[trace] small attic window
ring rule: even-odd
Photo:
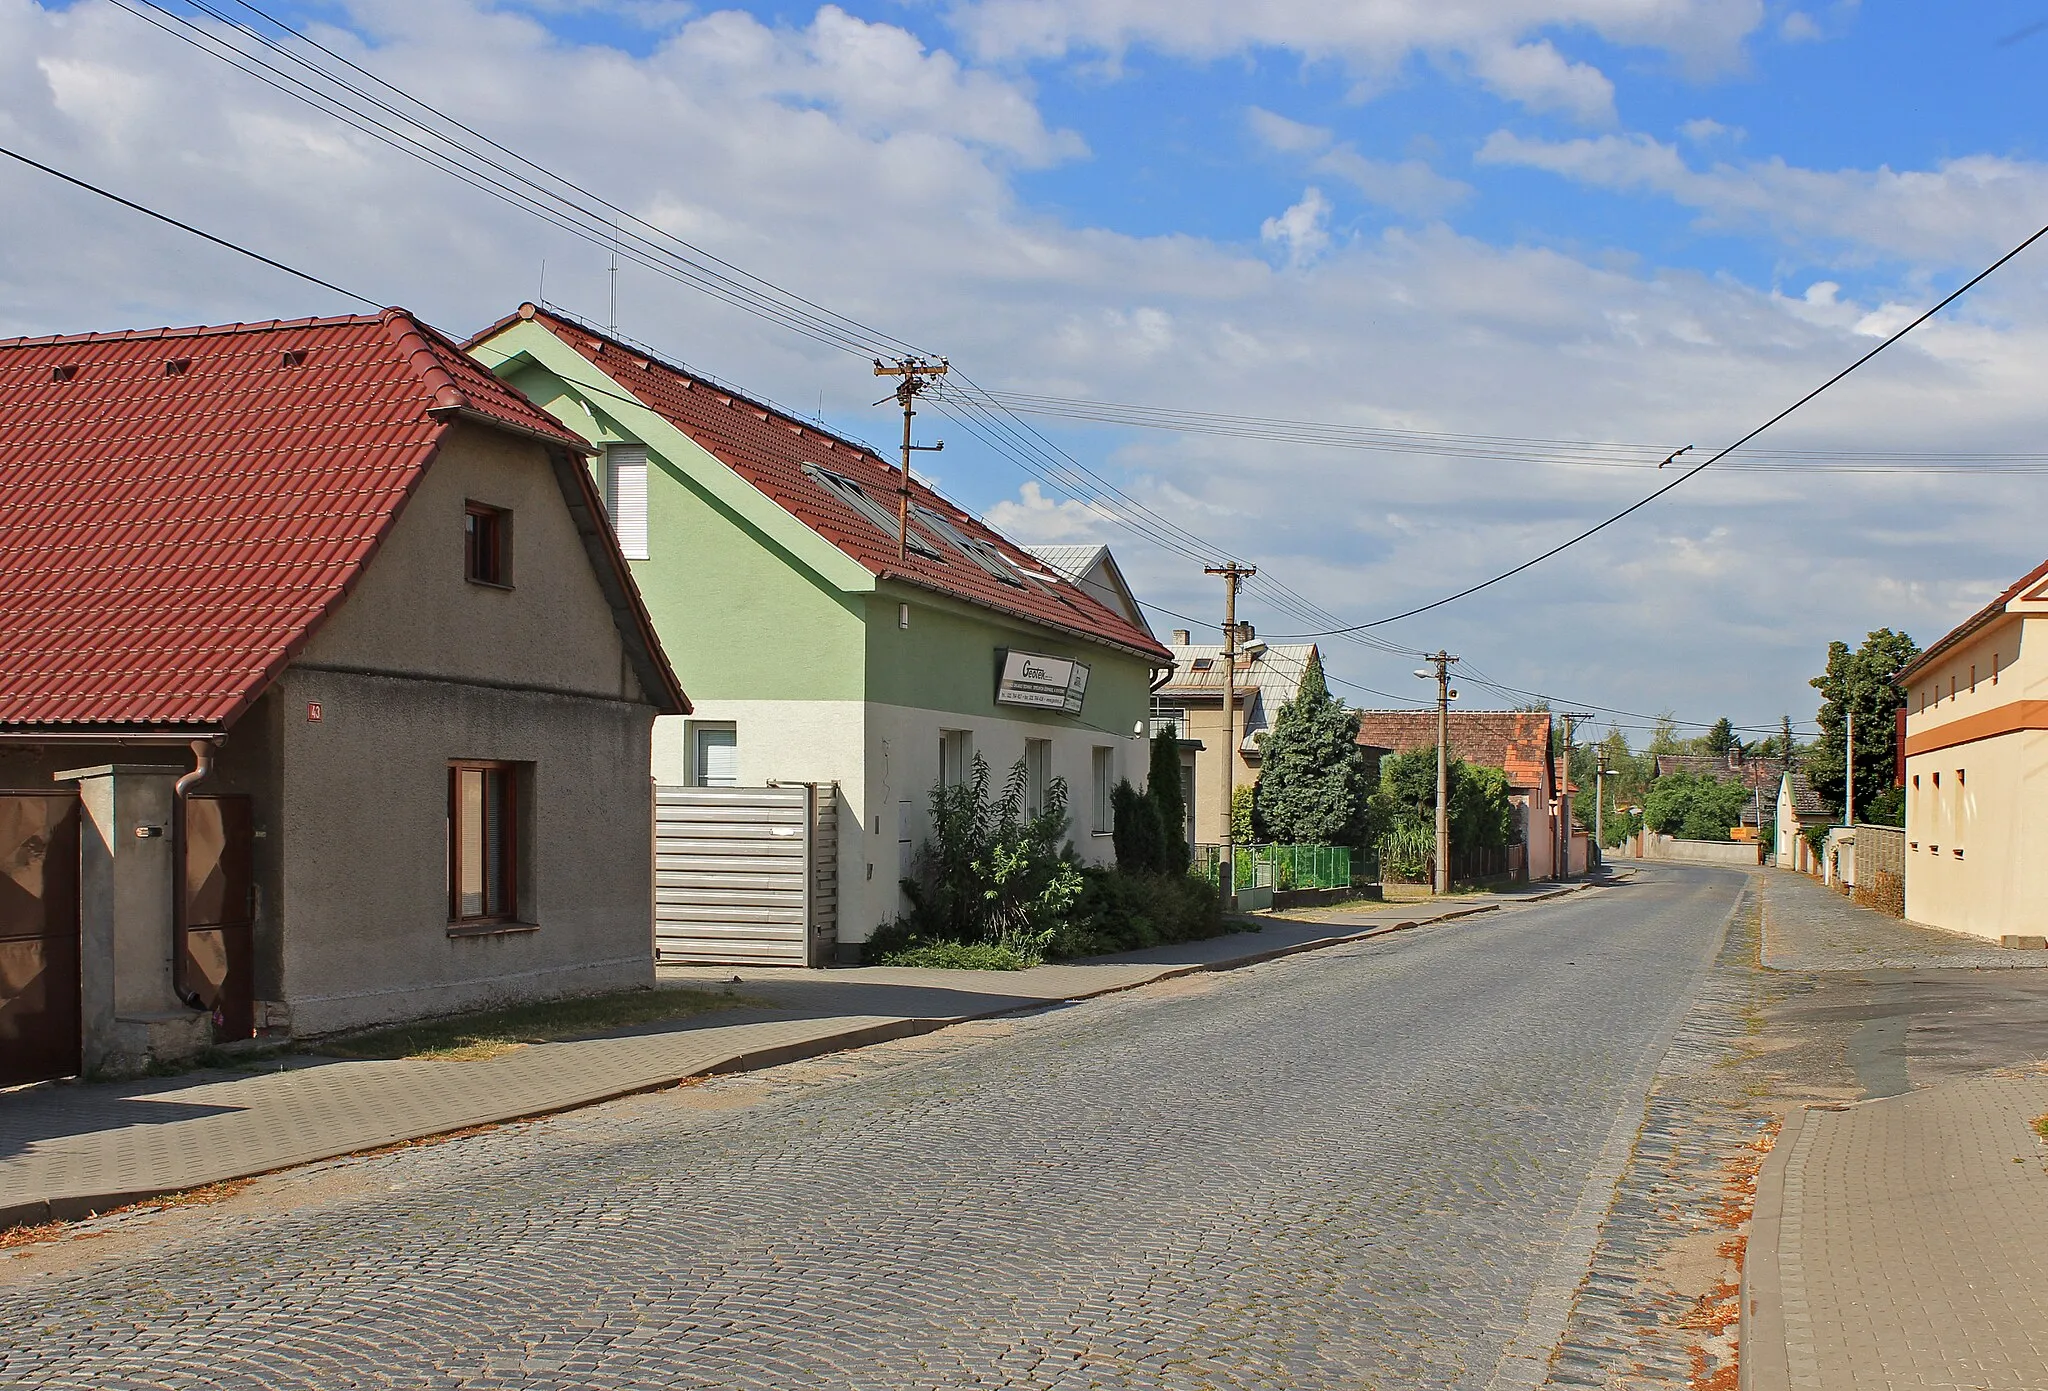
[[[281,352],[280,366],[287,368],[303,366],[307,357],[307,351],[303,349],[292,349]]]
[[[51,371],[51,381],[56,382],[68,382],[75,378],[79,370],[77,365],[73,364],[54,366]]]
[[[173,377],[185,375],[189,370],[192,364],[192,360],[188,358],[167,360],[164,365],[164,376]]]
[[[1204,657],[1194,659],[1192,663],[1192,669],[1196,671],[1208,671],[1214,669],[1216,659]]]

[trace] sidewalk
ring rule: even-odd
[[[674,1024],[580,1040],[534,1045],[479,1061],[341,1061],[305,1056],[269,1060],[265,1072],[213,1071],[125,1083],[43,1085],[0,1096],[0,1227],[77,1217],[157,1195],[471,1127],[568,1109],[713,1073],[742,1071],[926,1032],[959,1022],[1121,991],[1182,974],[1220,970],[1548,898],[1586,886],[1535,885],[1518,891],[1451,900],[1443,905],[1361,906],[1360,911],[1316,910],[1314,918],[1260,917],[1261,931],[1012,973],[862,967],[827,971],[665,968],[660,975],[667,986],[743,981],[739,989],[771,1007],[718,1012]]]
[[[1795,1109],[1760,1174],[1744,1279],[1741,1377],[1747,1391],[1793,1388],[2048,1388],[2048,1151],[2030,1123],[2048,1112],[2048,1074],[2023,1066],[1985,1070],[1986,1034],[2007,1039],[2006,1062],[2038,1050],[2048,1001],[2048,952],[2017,950],[1904,922],[1861,908],[1801,875],[1767,871],[1758,876],[1764,904],[1763,964],[1776,971],[1806,974],[1816,1001],[1840,1000],[1845,980],[1868,992],[1847,1050],[1867,1097],[1881,1072],[1897,1092],[1848,1105]],[[1879,1045],[1896,1054],[1889,1070],[1868,1067],[1857,1053]]]

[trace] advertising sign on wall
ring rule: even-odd
[[[1082,709],[1090,672],[1089,664],[1059,658],[1000,648],[1001,671],[995,699],[998,704],[1057,710],[1070,715],[1077,715]]]

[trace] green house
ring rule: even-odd
[[[1127,596],[1103,591],[1114,564],[1075,576],[1001,536],[921,483],[911,484],[909,541],[899,556],[898,470],[869,450],[550,311],[526,305],[469,344],[481,361],[599,449],[591,462],[630,570],[695,711],[656,722],[651,756],[656,784],[708,787],[800,782],[837,787],[837,936],[843,954],[901,911],[899,884],[927,832],[928,797],[937,782],[962,778],[980,755],[999,779],[1021,759],[1034,800],[1058,777],[1068,786],[1074,848],[1085,861],[1110,859],[1109,791],[1119,779],[1144,780],[1149,687],[1172,661]]]

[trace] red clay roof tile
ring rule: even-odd
[[[395,308],[374,316],[0,341],[0,727],[133,725],[224,726],[254,700],[351,585],[454,420],[471,419],[582,450],[583,442],[432,330]],[[167,376],[164,364],[176,358],[190,366]]]
[[[472,338],[472,346],[526,316],[541,324],[735,473],[875,575],[953,596],[1042,626],[1128,649],[1165,665],[1172,656],[1156,639],[930,488],[912,480],[912,505],[927,509],[970,538],[992,548],[1024,577],[1022,584],[1007,584],[913,520],[912,534],[925,540],[934,554],[912,553],[899,560],[893,539],[803,470],[806,462],[851,480],[893,515],[897,508],[897,470],[864,447],[799,421],[545,309],[523,309]]]

